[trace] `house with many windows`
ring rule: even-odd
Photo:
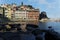
[[[4,9],[4,16],[5,16],[11,20],[13,21],[16,20],[14,21],[23,20],[34,21],[38,21],[39,17],[39,13],[40,13],[39,9],[37,9],[30,5],[24,5],[22,1],[21,5],[17,6],[16,4],[7,4],[1,5]],[[2,13],[3,15],[3,12]]]

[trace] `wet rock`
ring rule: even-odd
[[[44,39],[45,34],[46,33],[40,30],[41,29],[37,29],[33,31],[32,30],[32,34],[33,34],[37,37],[34,39],[39,40],[44,40],[45,38]]]
[[[31,34],[20,34],[21,36],[21,40],[35,40],[35,36]]]
[[[4,38],[0,37],[0,40],[4,40]]]
[[[32,33],[33,34],[36,36],[36,35],[41,34],[43,33],[39,30],[41,29],[35,29],[37,30],[33,30]]]
[[[34,39],[39,40],[44,40],[40,37],[42,36],[36,36],[36,38]]]
[[[38,26],[36,25],[31,24],[27,24],[26,28],[28,31],[32,31],[38,28]]]

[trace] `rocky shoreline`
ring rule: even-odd
[[[27,28],[27,31],[23,31],[20,29],[15,32],[8,31],[4,32],[0,32],[0,40],[60,40],[60,35],[59,37],[60,34],[59,34],[53,30],[40,30],[38,26],[34,25],[27,25],[26,30]]]

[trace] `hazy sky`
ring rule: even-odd
[[[18,5],[22,4],[20,3],[22,2],[27,5],[31,5],[36,8],[39,8],[41,13],[41,11],[46,11],[47,12],[47,16],[50,18],[60,18],[60,0],[0,0],[0,4],[5,4],[9,3],[7,4],[16,3]]]

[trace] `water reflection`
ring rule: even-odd
[[[52,27],[55,31],[60,33],[60,22],[41,22],[43,23],[39,22],[39,25],[40,29],[45,30],[47,30],[49,26],[53,26]]]
[[[42,23],[44,22],[39,22],[39,24],[38,24],[40,29],[42,30],[46,30],[47,26],[46,28],[47,24],[46,22]]]

